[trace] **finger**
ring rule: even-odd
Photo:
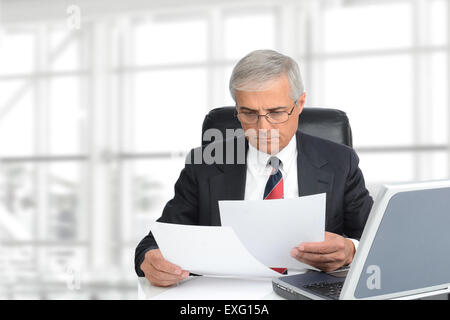
[[[307,259],[301,258],[299,258],[299,261],[303,263],[317,268],[322,270],[325,269],[329,269],[330,266],[338,265],[334,262],[322,262],[312,261]]]
[[[344,255],[340,253],[336,253],[329,255],[323,255],[321,258],[320,255],[313,255],[308,253],[304,254],[296,255],[292,253],[296,251],[295,247],[291,252],[291,255],[299,261],[319,269],[325,272],[330,272],[337,269],[343,265],[343,260]]]
[[[310,262],[319,263],[336,262],[336,257],[332,254],[320,254],[304,252],[298,251],[298,250],[294,248],[291,252],[291,256],[299,260],[301,260]]]
[[[319,262],[310,260],[303,258],[297,258],[297,260],[308,265],[312,266],[325,272],[329,272],[334,270],[340,267],[340,264],[335,262]]]
[[[154,278],[164,281],[179,281],[185,279],[189,276],[189,272],[187,271],[183,271],[181,275],[177,275],[170,273],[169,273],[156,269],[153,265],[149,264],[146,269],[146,273],[147,272]]]
[[[296,256],[296,258],[306,259],[306,260],[315,262],[320,263],[343,263],[345,260],[345,256],[346,255],[341,252],[337,252],[330,254],[319,254],[303,252],[299,252]]]
[[[181,275],[183,271],[180,267],[176,265],[171,263],[163,258],[161,254],[156,253],[156,254],[149,259],[150,264],[156,269],[163,272],[179,276]]]
[[[178,283],[180,281],[176,280],[164,280],[158,279],[154,277],[150,274],[146,274],[146,278],[152,285],[157,286],[164,287],[168,287]]]
[[[151,274],[153,278],[156,278],[165,281],[177,281],[185,279],[189,276],[189,272],[181,269],[180,267],[173,264],[164,259],[159,249],[154,249],[146,253],[145,257],[144,262],[141,267],[145,274]]]
[[[314,242],[302,243],[296,248],[301,252],[307,252],[311,253],[328,254],[333,253],[337,251],[342,249],[339,243],[338,243],[334,241],[325,241],[321,242]]]
[[[160,271],[155,269],[147,259],[141,266],[142,271],[143,271],[145,276],[152,285],[161,286],[169,286],[187,278],[188,278],[189,274],[188,270],[183,272],[181,276],[177,276]]]

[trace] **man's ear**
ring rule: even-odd
[[[306,98],[306,92],[304,92],[299,98],[297,101],[297,104],[299,108],[298,111],[299,116],[302,112],[305,104]]]

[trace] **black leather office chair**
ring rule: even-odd
[[[311,107],[305,107],[299,117],[299,125],[298,130],[311,135],[326,139],[352,147],[352,133],[348,118],[345,112],[335,109]],[[208,129],[214,128],[219,129],[225,138],[225,129],[235,129],[242,128],[240,123],[234,114],[235,107],[220,107],[211,110],[206,116],[203,123],[202,132],[202,145],[208,144],[210,141],[203,141],[203,133]]]

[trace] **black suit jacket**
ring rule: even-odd
[[[352,148],[297,131],[297,148],[298,152],[297,165],[299,192],[299,196],[313,195],[319,193],[326,193],[326,215],[325,230],[355,239],[360,239],[362,233],[373,202],[366,188],[362,173],[358,166],[359,160],[355,152]],[[167,203],[158,221],[162,222],[193,225],[221,226],[218,200],[243,200],[245,193],[246,166],[245,161],[249,143],[245,139],[245,156],[243,164],[237,163],[236,151],[234,164],[219,163],[207,164],[193,164],[193,154],[203,150],[205,146],[191,151],[189,155],[191,164],[186,164],[175,185],[175,197]],[[157,248],[157,244],[151,232],[138,244],[135,253],[135,269],[138,276],[144,276],[140,266],[147,250]],[[242,138],[236,138],[215,143],[222,143],[224,152],[222,159],[226,159],[227,144],[233,142],[235,152],[239,144],[237,140]]]

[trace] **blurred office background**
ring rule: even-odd
[[[272,48],[293,57],[299,62],[307,92],[307,105],[338,108],[348,113],[353,131],[354,143],[370,191],[374,197],[381,183],[449,178],[450,165],[449,38],[449,0],[265,0],[190,0],[126,0],[0,0],[0,299],[136,299],[137,283],[133,267],[134,249],[139,240],[148,233],[150,223],[160,215],[164,205],[173,195],[173,186],[183,166],[184,156],[189,149],[200,144],[201,126],[205,114],[214,107],[234,104],[228,92],[228,81],[232,68],[239,58],[255,49]]]

